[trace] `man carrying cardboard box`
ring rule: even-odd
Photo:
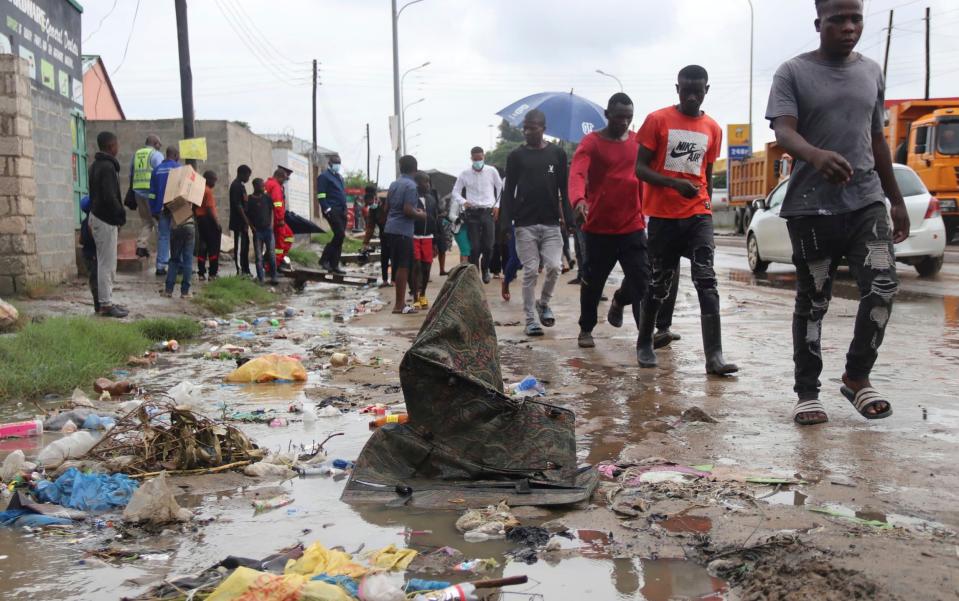
[[[172,225],[169,266],[166,276],[165,288],[159,292],[166,297],[172,297],[176,282],[177,275],[181,275],[181,298],[189,298],[191,294],[190,290],[193,268],[193,254],[196,237],[196,227],[194,217],[194,209],[201,204],[206,183],[189,164],[170,171],[167,177],[163,199],[164,209],[164,216]]]
[[[167,179],[171,171],[180,167],[179,158],[179,149],[175,146],[170,146],[166,149],[165,160],[154,168],[150,180],[150,189],[149,194],[151,210],[157,218],[158,226],[156,266],[156,276],[166,276],[170,253],[170,240],[171,224],[169,212],[164,210],[165,191],[167,184]]]

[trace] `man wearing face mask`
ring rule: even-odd
[[[342,275],[346,272],[340,269],[339,265],[347,222],[347,202],[344,189],[344,181],[340,173],[341,169],[341,158],[337,155],[332,155],[329,160],[329,167],[318,176],[316,185],[317,197],[322,213],[330,225],[333,235],[332,239],[325,247],[320,259],[320,267],[330,272]]]
[[[488,284],[491,279],[490,269],[495,233],[495,222],[498,218],[499,204],[499,197],[503,187],[502,180],[496,168],[485,164],[485,154],[482,148],[477,146],[471,149],[472,168],[463,171],[457,179],[452,191],[453,201],[463,208],[462,217],[467,228],[471,251],[469,259],[471,263],[481,269],[483,282]]]

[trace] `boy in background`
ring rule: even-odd
[[[427,219],[414,222],[414,260],[411,279],[411,295],[414,301],[413,307],[419,309],[426,309],[430,306],[425,294],[431,270],[433,258],[434,237],[438,229],[438,209],[435,197],[431,189],[429,176],[423,172],[417,172],[414,178],[417,188],[419,209],[425,212]]]
[[[265,279],[264,268],[264,252],[266,255],[271,278],[270,285],[278,285],[275,253],[274,248],[274,227],[273,200],[265,191],[264,181],[260,178],[255,178],[252,183],[254,191],[248,198],[246,209],[246,216],[253,230],[253,243],[258,283],[263,284]]]

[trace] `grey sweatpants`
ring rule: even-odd
[[[117,255],[118,227],[106,223],[91,214],[88,222],[96,245],[97,255],[97,275],[99,300],[101,307],[112,305],[112,290],[117,268]]]
[[[140,229],[139,227],[136,245],[138,249],[148,249],[150,240],[153,233],[157,228],[157,220],[151,213],[148,198],[136,193],[137,205],[137,212],[141,222]]]
[[[515,239],[517,255],[523,266],[523,302],[527,325],[536,321],[535,305],[536,287],[541,260],[546,275],[540,298],[540,304],[548,305],[550,301],[561,270],[562,251],[563,245],[560,226],[556,225],[533,225],[515,227]]]

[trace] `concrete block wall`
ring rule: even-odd
[[[24,290],[31,279],[42,278],[33,223],[36,212],[37,187],[34,178],[34,146],[31,139],[32,121],[32,106],[31,89],[24,61],[11,55],[0,55],[0,296],[13,294]]]
[[[229,218],[229,202],[228,189],[239,164],[247,164],[253,169],[254,177],[270,177],[273,168],[270,141],[265,139],[234,123],[223,120],[201,120],[196,122],[196,137],[206,137],[208,160],[198,162],[197,171],[202,174],[206,170],[213,170],[218,176],[218,183],[215,189],[220,220],[224,230],[228,230]],[[112,131],[117,135],[120,143],[121,187],[124,194],[129,185],[129,169],[133,154],[141,147],[149,134],[155,134],[160,138],[164,151],[167,146],[177,145],[182,138],[182,119],[163,119],[161,120],[87,121],[87,133],[88,153],[91,158],[96,152],[96,135],[102,131]],[[121,229],[121,238],[135,237],[139,225],[139,218],[130,211],[128,215],[128,226]]]
[[[67,105],[56,101],[45,94],[36,94],[33,99],[32,111],[35,179],[37,183],[36,210],[34,219],[37,253],[44,279],[53,283],[60,282],[77,273],[75,248],[76,244],[76,209],[74,205],[72,162],[71,108]]]

